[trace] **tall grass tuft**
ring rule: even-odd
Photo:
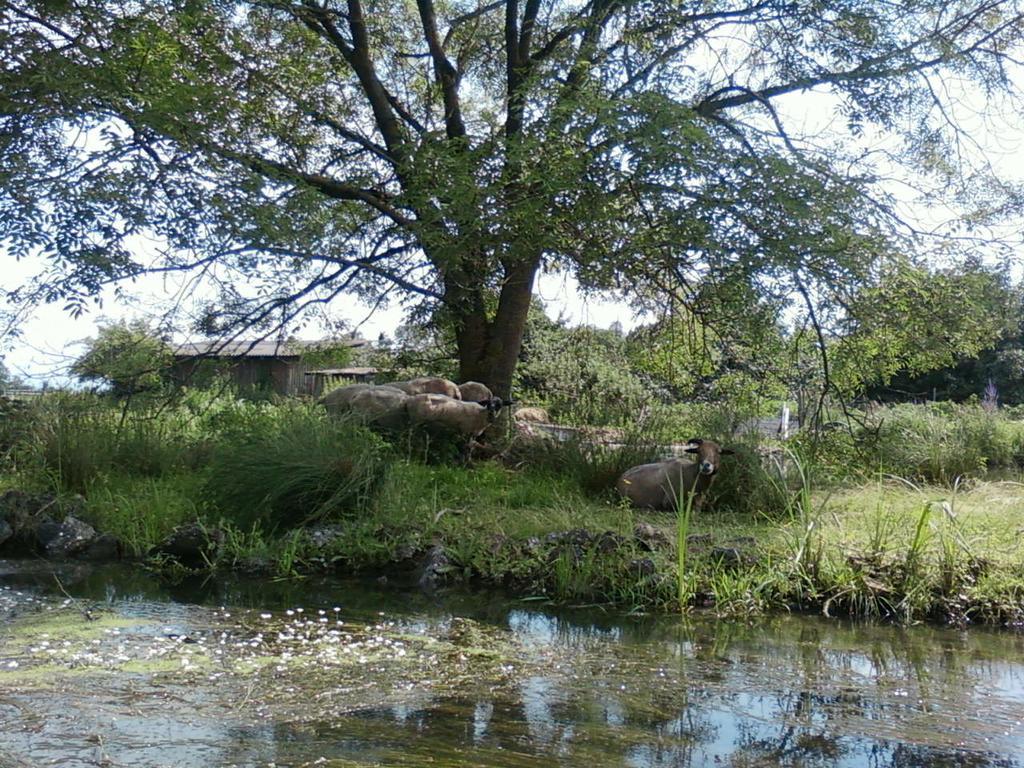
[[[177,525],[194,520],[199,515],[195,500],[202,481],[199,476],[183,474],[164,478],[131,477],[122,475],[105,477],[91,485],[88,491],[86,514],[90,522],[100,531],[115,532],[129,554],[142,555],[165,538]]]
[[[677,544],[677,592],[680,609],[684,611],[690,606],[695,595],[695,582],[687,568],[687,551],[689,534],[691,525],[695,498],[694,489],[676,498],[677,516],[676,534]],[[684,485],[681,480],[678,486],[683,489]]]
[[[610,497],[621,474],[631,467],[657,460],[663,450],[650,435],[635,429],[622,434],[618,443],[599,443],[584,435],[575,435],[561,442],[553,439],[533,441],[514,457],[519,468],[538,473],[558,475],[569,478],[586,494],[593,497]]]
[[[248,530],[258,524],[270,530],[290,528],[351,514],[368,505],[382,484],[391,463],[391,453],[381,438],[360,425],[336,419],[328,419],[310,408],[297,406],[289,408],[279,407],[272,416],[232,430],[213,448],[204,496],[216,510],[239,529]]]
[[[921,506],[907,550],[902,563],[902,575],[899,585],[901,596],[894,608],[902,622],[908,623],[918,616],[928,612],[931,602],[930,590],[932,573],[926,561],[926,555],[930,537],[930,526],[933,508],[932,502],[926,501]]]
[[[829,580],[823,574],[828,565],[826,557],[822,523],[827,502],[827,497],[816,504],[812,492],[812,465],[805,462],[794,452],[788,456],[797,479],[797,489],[790,495],[785,512],[785,517],[788,522],[779,528],[788,550],[787,566],[790,573],[790,590],[797,604],[813,603],[818,597],[820,586]]]
[[[99,478],[111,474],[129,474],[145,477],[160,477],[185,469],[189,464],[188,449],[192,441],[192,432],[187,418],[179,412],[148,404],[137,407],[117,406],[110,401],[95,395],[59,393],[39,398],[33,405],[33,440],[22,445],[22,459],[48,477],[56,490],[83,493]]]
[[[993,467],[1016,467],[1024,461],[1024,422],[1016,421],[998,412],[987,411],[979,406],[943,403],[927,405],[900,405],[883,409],[872,416],[874,426],[862,434],[862,446],[867,469],[923,481],[952,485],[958,477],[981,475]]]

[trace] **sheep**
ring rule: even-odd
[[[696,462],[691,462],[678,458],[634,467],[626,471],[616,483],[617,492],[635,506],[659,509],[676,509],[680,503],[687,504],[687,496],[692,495],[692,509],[697,512],[702,508],[707,492],[716,476],[722,455],[731,455],[733,451],[721,448],[716,442],[696,438],[689,441],[685,453],[696,454]]]
[[[524,407],[516,410],[514,414],[514,420],[518,422],[550,423],[550,418],[546,410],[540,407]]]
[[[447,432],[471,438],[479,436],[492,424],[500,410],[507,404],[498,397],[478,402],[461,401],[442,395],[429,393],[410,396],[405,405],[411,426],[425,427],[428,431]]]
[[[362,384],[356,384],[337,389],[324,396],[319,402],[324,405],[329,414],[336,415],[349,412],[368,424],[388,429],[400,430],[407,425],[407,417],[404,404],[410,397],[404,392],[388,385],[377,386]]]
[[[479,402],[489,400],[493,398],[493,393],[491,389],[485,385],[481,383],[473,381],[469,381],[458,385],[462,401],[468,401]]]
[[[330,415],[348,411],[352,399],[356,393],[374,388],[372,384],[353,384],[334,389],[323,396],[319,399],[318,403],[324,406]]]
[[[423,394],[440,394],[456,400],[463,399],[459,390],[459,386],[450,380],[438,377],[420,377],[411,380],[391,382],[386,385],[400,390],[411,396]]]

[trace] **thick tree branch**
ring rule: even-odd
[[[518,57],[519,49],[519,36],[518,25],[519,5],[518,0],[506,0],[505,9],[506,96],[506,114],[505,133],[506,137],[518,135],[521,130],[525,102],[521,87],[523,75]]]
[[[275,92],[292,102],[309,118],[313,121],[329,128],[342,138],[356,144],[389,163],[394,164],[397,159],[388,153],[387,149],[358,132],[344,125],[340,121],[316,107],[308,105],[303,95],[293,93],[268,77],[264,77],[262,72],[242,62],[236,62],[240,69],[244,69],[250,78],[258,79]]]
[[[294,183],[300,183],[314,188],[326,196],[335,199],[362,202],[388,217],[392,222],[408,228],[415,226],[415,221],[390,204],[385,196],[375,190],[354,186],[328,176],[301,171],[282,162],[254,155],[247,155],[205,143],[202,147],[222,157],[240,163],[251,170],[270,178],[287,180]]]
[[[583,25],[578,23],[564,26],[549,39],[547,43],[531,55],[531,60],[537,62],[545,60],[566,40],[583,29]]]
[[[464,137],[466,132],[462,117],[458,88],[460,75],[445,54],[438,33],[433,0],[417,0],[417,5],[431,57],[436,79],[441,89],[445,110],[446,135],[451,139]]]
[[[526,64],[530,62],[530,50],[537,17],[541,4],[541,0],[527,0],[524,11],[523,20],[519,37],[518,50],[517,57],[519,62]]]
[[[448,44],[455,31],[459,26],[500,8],[505,5],[505,0],[495,0],[495,1],[480,7],[474,11],[468,12],[452,19],[449,23],[449,27],[442,44],[442,48],[447,49]]]
[[[375,123],[383,138],[389,154],[400,162],[406,155],[406,139],[393,104],[394,100],[378,77],[370,54],[369,36],[360,0],[348,0],[347,19],[352,42],[347,41],[335,23],[334,16],[326,9],[316,5],[310,0],[305,3],[298,16],[306,26],[332,43],[352,68],[367,99],[374,117]]]

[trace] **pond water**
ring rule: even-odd
[[[0,766],[354,766],[870,766],[1024,766],[1024,636],[1010,632],[891,627],[796,616],[724,622],[707,617],[633,617],[590,609],[558,609],[492,592],[445,591],[430,596],[401,583],[329,578],[274,581],[234,577],[168,586],[139,569],[50,565],[0,560]]]

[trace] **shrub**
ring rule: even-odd
[[[797,463],[806,468],[807,462],[801,461],[779,448],[775,448],[754,438],[749,438],[743,442],[728,442],[726,446],[734,451],[734,455],[723,457],[721,468],[709,492],[709,508],[717,512],[729,512],[756,518],[762,516],[778,519],[790,509],[793,495],[799,492],[801,484]]]
[[[22,465],[46,473],[56,490],[84,493],[97,478],[114,473],[126,473],[149,477],[160,477],[186,467],[193,437],[187,419],[177,412],[149,405],[136,408],[115,407],[112,403],[97,395],[60,393],[41,397],[32,403],[33,439],[23,441],[17,449]]]
[[[815,431],[809,429],[798,431],[787,443],[788,449],[800,457],[802,461],[813,467],[815,475],[820,479],[839,481],[847,480],[854,476],[877,473],[877,467],[864,467],[863,439],[854,434],[848,427],[836,425],[837,427]]]
[[[926,405],[899,405],[879,410],[873,417],[873,427],[864,431],[861,442],[867,469],[930,482],[953,483],[957,477],[984,474],[989,468],[1017,466],[1024,455],[1024,423],[1014,421],[997,412],[988,412],[979,406],[945,403]]]
[[[536,304],[531,312],[514,385],[516,399],[544,405],[554,417],[562,423],[600,425],[622,425],[630,423],[642,408],[653,401],[650,389],[643,380],[632,372],[626,353],[626,340],[619,332],[588,327],[567,328],[562,321],[551,321]]]
[[[197,519],[197,508],[194,500],[201,480],[193,475],[184,474],[163,478],[146,478],[122,476],[106,478],[89,488],[86,512],[87,519],[100,531],[114,533],[121,539],[128,551],[134,554],[142,554],[161,541],[178,525]]]
[[[582,432],[574,434],[565,440],[528,440],[514,445],[508,455],[508,460],[518,467],[529,472],[566,477],[570,479],[585,493],[591,496],[609,496],[613,491],[617,478],[630,467],[656,460],[663,450],[649,432],[635,429],[621,432],[618,442],[597,442],[594,435]]]
[[[336,419],[327,419],[309,407],[295,405],[282,407],[222,433],[212,449],[209,477],[205,487],[205,497],[215,510],[243,530],[258,525],[271,529],[289,528],[350,514],[371,502],[388,470],[392,455],[383,440],[362,426]]]

